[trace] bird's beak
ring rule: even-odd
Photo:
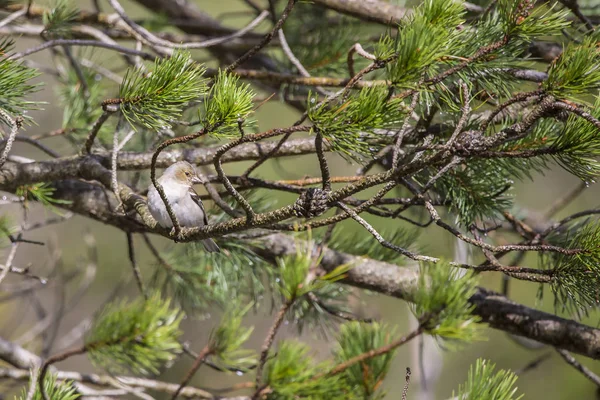
[[[201,178],[198,176],[196,175],[191,178],[191,182],[194,184],[202,184],[203,182]]]

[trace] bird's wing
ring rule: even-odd
[[[203,204],[200,197],[195,191],[193,188],[189,188],[189,193],[192,199],[200,208],[202,210],[204,223],[206,225],[208,225],[208,222],[207,215],[203,206]]]

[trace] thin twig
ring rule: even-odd
[[[399,163],[402,143],[404,136],[408,130],[410,126],[410,116],[413,112],[418,104],[418,100],[420,95],[419,92],[415,92],[412,97],[410,106],[408,110],[408,115],[405,119],[402,126],[397,135],[394,146],[393,151],[392,170],[396,169]]]
[[[117,171],[118,173],[118,157],[122,149],[127,143],[135,134],[135,130],[133,128],[120,143],[119,138],[120,126],[117,126],[113,135],[113,148],[111,152],[111,188],[113,192],[117,198],[118,202],[117,209],[119,211],[124,212],[123,205],[118,189],[119,187]]]
[[[598,129],[600,129],[600,120],[599,120],[589,113],[581,108],[573,105],[558,101],[551,104],[551,107],[554,108],[565,110],[574,114],[584,119],[594,125]]]
[[[252,21],[245,27],[229,35],[200,42],[175,43],[159,38],[141,26],[135,23],[132,19],[128,17],[123,8],[117,0],[108,0],[111,5],[124,22],[135,32],[152,45],[174,49],[197,49],[204,48],[220,44],[242,36],[254,29],[257,26],[269,15],[269,11],[263,11]]]
[[[86,374],[78,372],[64,371],[57,371],[53,373],[59,381],[68,381],[86,383],[97,386],[108,387],[114,387],[119,383],[125,384],[131,387],[138,388],[142,388],[168,394],[173,394],[179,385],[151,379],[120,375],[115,376],[92,374]],[[179,396],[189,399],[214,399],[214,396],[206,391],[198,388],[188,386],[180,392]],[[7,378],[17,380],[31,380],[29,371],[17,369],[0,368],[0,378]],[[116,394],[113,396],[118,396],[123,394]],[[111,396],[110,394],[105,394]]]
[[[327,191],[331,191],[330,172],[323,148],[324,139],[321,131],[315,128],[316,133],[315,140],[315,150],[317,154],[318,159],[322,176],[322,186],[323,190]]]
[[[310,129],[308,126],[293,126],[285,129],[274,129],[261,133],[250,135],[245,135],[220,147],[215,153],[214,164],[219,179],[223,184],[227,190],[243,208],[246,214],[246,223],[251,224],[256,215],[250,204],[248,202],[233,186],[223,170],[221,158],[229,151],[235,147],[247,142],[255,142],[284,134],[290,134],[296,132],[304,132]]]
[[[314,376],[311,380],[317,380],[326,376],[333,376],[341,373],[355,365],[361,362],[390,352],[401,346],[416,337],[422,334],[424,330],[424,324],[428,321],[424,321],[419,324],[418,328],[408,334],[393,341],[388,344],[353,357],[346,361],[336,366],[327,372],[322,373]]]
[[[252,57],[272,41],[273,38],[277,31],[282,27],[292,10],[297,0],[289,0],[285,8],[282,13],[280,18],[270,32],[264,36],[260,43],[258,44],[228,66],[225,70],[227,72],[231,72],[233,71]]]
[[[192,366],[180,384],[176,391],[172,394],[171,400],[175,400],[181,391],[185,388],[196,372],[200,367],[206,358],[212,353],[212,349],[208,346],[205,346],[200,352],[196,358]]]
[[[393,244],[384,239],[369,223],[362,218],[353,210],[342,203],[338,201],[338,206],[351,216],[352,220],[353,219],[361,225],[383,246],[391,249],[411,259],[419,261],[435,262],[439,260],[432,257],[420,255],[409,251],[399,246]]]
[[[454,131],[451,136],[446,143],[446,147],[451,147],[454,143],[466,125],[468,121],[471,112],[470,101],[471,101],[469,89],[466,83],[460,81],[459,85],[461,90],[460,92],[462,95],[463,105],[461,108],[461,116],[456,126]]]
[[[16,135],[14,139],[15,141],[29,144],[37,148],[53,158],[59,158],[61,154],[59,154],[52,149],[36,140],[31,137]],[[2,140],[0,143],[0,147],[3,147],[7,140]]]
[[[584,14],[582,12],[579,5],[577,0],[558,0],[566,7],[585,25],[588,30],[592,31],[596,30],[591,20]]]
[[[24,51],[12,54],[9,59],[17,60],[52,47],[68,45],[69,46],[87,46],[104,48],[126,54],[134,55],[142,57],[145,60],[154,60],[156,57],[148,53],[113,44],[105,43],[101,41],[78,39],[54,39],[37,46]]]
[[[139,289],[144,298],[148,299],[148,294],[144,286],[140,270],[138,265],[136,261],[134,245],[133,240],[133,235],[129,232],[126,233],[128,248],[128,254],[131,265],[133,272],[133,274]]]
[[[411,370],[407,366],[406,371],[405,380],[405,384],[402,393],[402,400],[406,400],[410,382]]]
[[[538,89],[530,92],[525,92],[516,94],[511,98],[505,102],[501,104],[491,112],[487,118],[481,123],[480,128],[482,132],[486,131],[490,123],[492,123],[498,115],[504,111],[507,108],[514,104],[525,101],[534,97],[542,96],[546,92],[542,89]]]
[[[354,63],[354,53],[356,53],[363,57],[372,61],[375,61],[376,59],[375,55],[369,53],[364,50],[360,43],[355,43],[348,52],[347,58],[347,62],[350,79],[355,76]]]
[[[600,377],[584,366],[580,363],[567,351],[562,349],[556,348],[556,350],[566,362],[574,368],[581,372],[587,379],[591,381],[600,388]]]
[[[0,28],[5,26],[9,24],[27,13],[27,9],[25,8],[21,8],[21,9],[9,15],[1,21],[0,22]]]
[[[544,214],[544,219],[549,219],[553,217],[578,197],[582,193],[590,186],[585,182],[580,182],[578,185],[564,196],[556,200],[548,209]]]
[[[275,317],[275,318],[269,330],[261,348],[261,352],[258,364],[256,370],[256,387],[257,389],[253,397],[253,400],[257,399],[261,390],[262,375],[264,366],[267,360],[269,351],[273,343],[275,337],[284,319],[286,314],[294,302],[295,298],[286,299],[286,300],[282,305]]]
[[[102,126],[106,121],[112,113],[116,112],[117,110],[115,105],[108,105],[104,108],[103,112],[93,125],[89,134],[84,144],[83,151],[88,154],[90,154],[94,141]]]
[[[37,367],[39,366],[34,366],[31,371],[30,382],[27,393],[26,400],[32,400],[36,392],[36,387],[38,382],[38,378],[40,371],[41,370]],[[42,385],[43,387],[43,383],[42,381]]]
[[[2,282],[6,277],[13,267],[12,268],[12,264],[16,255],[20,242],[14,240],[11,244],[11,248],[8,255],[7,259],[1,273],[0,274],[0,284],[2,284]]]
[[[298,70],[300,74],[305,77],[310,77],[311,75],[297,58],[289,46],[284,34],[283,29],[279,29],[278,32],[279,39],[283,50],[287,57],[290,61]]]
[[[46,392],[44,382],[46,373],[51,365],[57,362],[59,362],[73,356],[83,354],[88,351],[88,347],[85,345],[79,347],[68,350],[50,357],[44,361],[40,369],[39,378],[37,379],[37,383],[43,400],[51,400]]]

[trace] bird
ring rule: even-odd
[[[184,161],[180,161],[173,164],[166,169],[158,180],[158,182],[163,188],[170,205],[181,227],[201,227],[207,225],[208,221],[204,207],[199,195],[193,190],[193,185],[202,182],[194,166],[188,162]],[[148,189],[147,203],[150,212],[157,221],[160,226],[166,228],[173,228],[173,223],[165,205],[159,193],[152,183]],[[209,252],[220,252],[219,246],[211,239],[209,238],[202,241],[205,249]]]

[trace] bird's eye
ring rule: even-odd
[[[186,170],[185,175],[189,177],[190,175],[191,177],[191,174],[188,170],[187,172]]]

